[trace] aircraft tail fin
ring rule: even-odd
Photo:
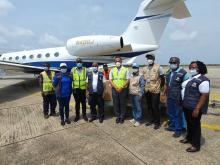
[[[141,4],[137,13],[137,14],[126,30],[122,35],[125,45],[128,44],[141,44],[154,45],[158,45],[159,42],[163,33],[168,22],[170,17],[175,17],[173,18],[181,19],[186,18],[191,16],[189,11],[186,6],[184,0],[144,0]]]

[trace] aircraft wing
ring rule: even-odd
[[[0,61],[0,69],[7,70],[14,70],[26,73],[39,73],[43,71],[44,69],[44,67],[33,66],[25,64],[19,64],[15,63],[7,62]],[[56,71],[58,71],[58,69],[52,69],[51,67],[51,70]]]

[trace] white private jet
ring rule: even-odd
[[[16,70],[28,73],[38,73],[42,71],[44,63],[50,63],[52,70],[57,70],[62,62],[68,63],[67,64],[70,69],[76,65],[75,60],[78,56],[82,58],[85,66],[90,67],[92,62],[105,63],[113,62],[113,57],[117,55],[125,58],[129,58],[133,57],[156,50],[159,46],[159,42],[170,17],[173,17],[179,19],[190,17],[190,14],[183,0],[144,0],[140,5],[137,14],[123,34],[119,36],[115,36],[97,35],[76,37],[68,40],[65,47],[61,47],[42,49],[26,51],[7,53],[0,55],[0,68],[7,70]]]

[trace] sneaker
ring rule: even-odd
[[[135,122],[135,119],[130,119],[132,120],[128,120],[133,124],[135,124],[136,120]]]
[[[140,122],[135,122],[134,125],[134,127],[136,127],[140,126]]]

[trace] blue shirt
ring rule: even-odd
[[[53,79],[53,85],[55,86],[56,90],[56,96],[59,97],[70,97],[72,92],[72,79],[69,75],[69,73],[64,73],[66,74],[60,73],[59,73],[55,75]]]
[[[139,81],[140,88],[141,96],[143,96],[145,92],[144,93],[145,84],[145,80],[143,75],[142,75],[139,80]]]

